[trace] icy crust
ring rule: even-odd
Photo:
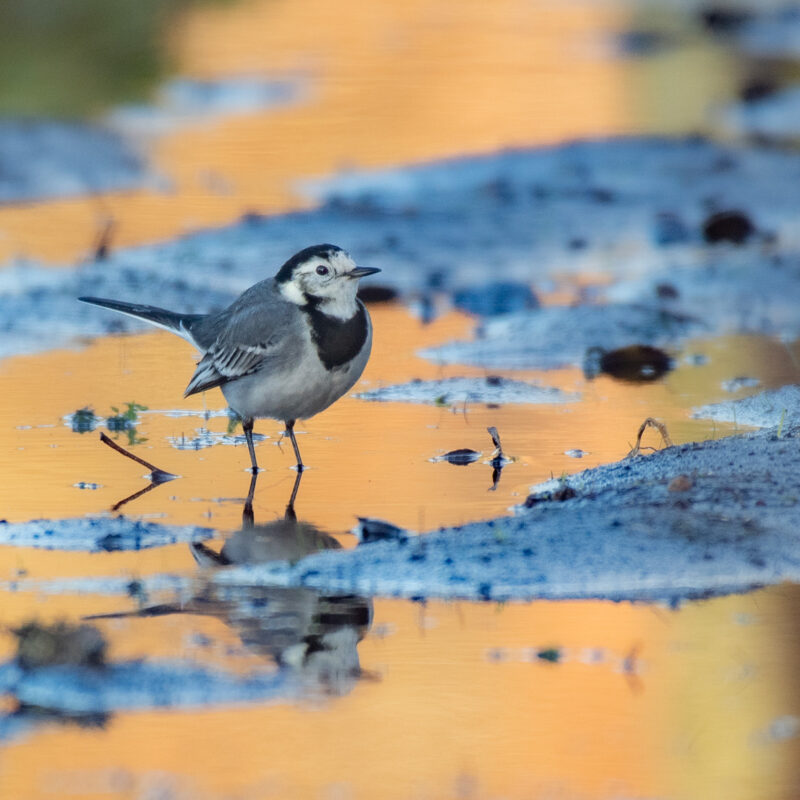
[[[190,708],[247,703],[291,696],[298,693],[301,684],[287,671],[265,670],[239,675],[188,661],[134,662],[117,663],[99,668],[60,665],[24,670],[11,661],[0,665],[0,694],[12,694],[20,703],[66,714],[106,713],[133,709],[185,707]],[[5,727],[0,721],[0,739]],[[8,732],[15,733],[13,725]]]
[[[722,125],[733,133],[742,136],[756,136],[776,140],[797,140],[800,136],[800,88],[791,87],[759,99],[730,105],[721,111],[718,116]],[[798,26],[797,37],[798,52],[795,56],[800,56],[800,26]]]
[[[538,500],[515,516],[446,529],[404,541],[380,542],[337,553],[314,554],[293,567],[286,564],[243,567],[218,573],[214,580],[308,586],[319,589],[416,598],[436,597],[495,600],[516,600],[585,598],[675,602],[704,596],[746,591],[760,585],[800,580],[800,491],[795,480],[800,466],[800,428],[795,427],[779,438],[771,431],[681,446],[585,471],[538,491]]]
[[[543,404],[558,404],[576,402],[581,398],[579,394],[565,392],[553,387],[495,376],[484,378],[453,378],[438,380],[423,381],[419,380],[397,385],[386,386],[353,395],[361,399],[386,402],[394,401],[448,405],[471,403],[505,404],[514,403]]]
[[[118,134],[99,126],[80,123],[46,120],[0,118],[0,204],[63,196],[128,189],[139,187],[143,184],[145,173],[143,163]]]
[[[217,118],[232,115],[254,113],[286,105],[297,100],[300,95],[300,80],[277,79],[256,75],[237,75],[213,80],[200,80],[180,78],[166,82],[159,90],[153,104],[132,104],[118,107],[107,116],[107,123],[129,135],[154,135],[164,133],[184,125],[204,124]]]
[[[0,545],[55,550],[97,552],[132,551],[164,546],[182,542],[196,542],[208,539],[216,535],[213,530],[201,527],[165,525],[134,520],[123,517],[82,517],[56,520],[36,520],[28,522],[12,523],[0,521]]]
[[[552,368],[583,363],[588,348],[595,347],[609,350],[634,344],[665,345],[685,337],[710,331],[708,326],[699,319],[687,317],[657,308],[630,304],[614,304],[606,306],[547,307],[536,311],[509,314],[486,321],[478,327],[472,341],[457,341],[420,351],[424,357],[442,363],[458,363],[497,368]]]
[[[693,417],[762,428],[767,428],[800,423],[800,386],[788,385],[774,390],[768,390],[749,397],[702,406],[691,411]]]
[[[760,333],[792,340],[800,336],[800,315],[796,312],[800,301],[800,257],[794,252],[785,254],[776,245],[756,245],[751,248],[722,247],[720,252],[715,248],[692,266],[684,269],[670,269],[640,278],[621,281],[606,292],[606,299],[613,304],[640,303],[648,308],[694,320],[702,320],[703,327],[715,333]]]
[[[744,23],[737,34],[736,39],[738,46],[749,55],[762,58],[795,60],[800,58],[800,11],[789,4],[784,4],[776,9],[769,9],[769,12],[753,18]]]
[[[710,249],[703,243],[702,224],[712,209],[740,208],[749,214],[758,230],[773,234],[782,253],[800,242],[796,211],[800,192],[800,159],[791,153],[721,146],[697,139],[624,138],[455,159],[382,172],[343,176],[312,187],[321,204],[316,210],[269,217],[251,215],[230,227],[196,233],[165,243],[112,252],[106,261],[59,272],[36,270],[30,264],[0,271],[1,356],[61,345],[75,337],[145,329],[143,323],[74,301],[81,294],[109,296],[191,312],[219,309],[256,281],[272,275],[288,256],[313,242],[334,241],[350,250],[361,264],[383,268],[379,281],[418,301],[467,289],[479,291],[493,281],[547,288],[553,275],[569,272],[603,272],[620,281],[648,274],[670,276],[708,260]],[[769,267],[770,256],[759,237],[737,249],[738,261],[747,261],[755,274]],[[647,297],[630,302],[649,307],[635,329],[652,326],[659,312]],[[714,258],[723,285],[729,246]],[[629,337],[618,336],[616,341],[630,345]]]
[[[800,336],[800,258],[795,255],[782,256],[767,247],[762,250],[725,248],[722,255],[711,254],[694,265],[657,271],[646,277],[622,280],[605,291],[606,305],[558,306],[506,315],[486,320],[477,327],[472,340],[444,344],[421,352],[426,358],[445,363],[459,363],[499,368],[545,368],[582,364],[588,347],[598,347],[608,350],[635,344],[674,346],[692,336],[745,332],[772,335],[793,341]]]

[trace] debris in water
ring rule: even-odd
[[[555,647],[541,649],[536,652],[536,657],[540,660],[552,663],[558,663],[562,657],[562,653],[560,649]]]
[[[129,446],[146,442],[146,438],[139,436],[136,427],[139,412],[147,410],[146,406],[133,402],[129,402],[125,411],[120,411],[117,407],[111,406],[113,414],[106,419],[106,426],[109,431],[116,433],[121,433],[123,432],[127,434]]]
[[[480,458],[481,453],[468,448],[460,448],[431,459],[432,462],[446,461],[452,464],[464,466],[475,462]]]
[[[121,412],[116,406],[111,406],[113,415],[106,419],[106,425],[109,430],[113,432],[125,431],[131,428],[138,420],[139,412],[148,410],[146,406],[133,402],[126,403],[127,408]]]
[[[636,443],[626,456],[628,458],[638,455],[641,450],[641,441],[643,434],[647,427],[653,427],[657,429],[661,435],[666,447],[672,447],[673,444],[670,438],[665,424],[651,417],[647,417],[642,423],[637,433]],[[655,448],[646,448],[652,450]]]
[[[154,484],[158,484],[175,479],[177,475],[164,471],[143,459],[127,451],[119,445],[114,442],[101,431],[100,438],[102,442],[118,452],[151,470],[149,480]]]
[[[98,629],[92,625],[84,624],[76,625],[62,621],[47,625],[34,621],[30,621],[11,631],[17,638],[17,649],[15,660],[22,669],[27,670],[56,665],[88,666],[97,668],[105,666],[107,643]]]
[[[113,217],[107,217],[103,222],[96,241],[92,249],[94,262],[99,262],[106,261],[110,255],[112,238],[114,232],[116,227],[116,223]]]
[[[565,451],[564,450],[564,455],[573,458],[581,458],[586,455],[589,455],[590,453],[579,448],[575,448]]]
[[[722,382],[721,386],[723,390],[730,393],[734,393],[744,388],[749,388],[758,386],[761,382],[759,379],[745,376],[737,376],[737,377]]]
[[[732,8],[727,4],[709,5],[698,12],[699,19],[708,30],[716,34],[730,34],[738,30],[747,22],[751,20],[753,15],[750,11],[740,8]]]
[[[503,468],[513,461],[505,457],[503,452],[499,434],[496,427],[492,426],[487,428],[487,431],[491,436],[495,449],[489,462],[493,469],[492,484],[490,491],[496,490]]]
[[[602,372],[617,379],[632,382],[648,382],[656,380],[673,368],[673,362],[669,355],[659,348],[648,345],[633,345],[608,351],[598,347],[593,347],[587,350],[583,368],[586,379],[592,379]]]
[[[410,532],[393,524],[386,521],[374,518],[358,517],[358,524],[352,529],[352,533],[357,537],[359,544],[366,544],[381,541],[405,541],[408,539]]]
[[[85,407],[75,411],[69,418],[70,424],[73,431],[79,433],[84,433],[93,431],[99,422],[99,418],[95,414],[89,407]]]
[[[757,233],[757,229],[750,219],[744,212],[737,210],[725,210],[714,213],[703,223],[703,236],[706,242],[712,244],[723,242],[729,242],[741,246]]]

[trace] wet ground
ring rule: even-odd
[[[181,74],[197,83],[167,85],[154,108],[110,115],[148,155],[145,188],[0,208],[3,324],[0,421],[0,586],[3,608],[0,796],[16,797],[211,798],[790,797],[797,793],[800,704],[796,684],[796,442],[798,365],[795,153],[750,144],[644,138],[560,147],[564,139],[718,130],[708,110],[736,102],[743,78],[765,65],[742,54],[758,32],[718,32],[695,17],[664,12],[655,39],[640,15],[619,6],[509,2],[486,8],[434,4],[355,14],[349,35],[317,41],[303,21],[332,22],[325,4],[234,4],[191,11],[176,36]],[[376,337],[372,358],[353,394],[297,428],[307,469],[299,480],[278,423],[258,422],[260,475],[252,488],[246,449],[217,392],[181,400],[194,355],[187,343],[71,302],[87,290],[194,310],[218,306],[313,239],[338,241],[365,264],[380,266],[387,302],[369,303]],[[89,618],[108,643],[104,665],[14,662],[15,630],[28,621],[81,623]],[[646,416],[660,420],[676,448],[582,475],[576,473],[625,459]],[[694,93],[672,97],[669,114],[646,107],[662,75],[696,75]],[[143,467],[100,442],[99,433],[176,478],[152,487]],[[87,257],[110,216],[116,222],[101,260]],[[641,445],[661,449],[662,436],[648,429]],[[205,224],[233,226],[174,239]],[[788,83],[782,62],[769,73]]]

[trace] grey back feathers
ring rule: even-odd
[[[219,314],[210,315],[196,325],[198,343],[206,350],[185,392],[186,396],[218,386],[268,367],[281,368],[300,358],[302,350],[302,324],[301,315],[297,307],[283,299],[278,290],[274,279],[268,279],[257,284],[246,291],[230,306]]]

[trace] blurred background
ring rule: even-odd
[[[429,2],[342,5],[274,0],[174,0],[131,4],[120,0],[7,0],[0,10],[0,112],[5,118],[5,178],[0,172],[0,199],[60,194],[57,182],[12,187],[22,145],[8,128],[10,119],[69,120],[111,128],[143,162],[150,191],[106,192],[49,202],[45,213],[15,207],[0,209],[0,259],[24,256],[67,262],[88,251],[103,220],[113,216],[118,246],[165,238],[196,227],[232,221],[243,213],[296,209],[305,202],[296,190],[298,181],[357,167],[376,167],[576,138],[638,132],[685,133],[793,139],[797,109],[794,88],[797,24],[791,9],[769,3],[635,2],[504,0],[494,4]],[[72,170],[86,170],[93,146],[51,131],[47,147],[65,149],[64,157]]]

